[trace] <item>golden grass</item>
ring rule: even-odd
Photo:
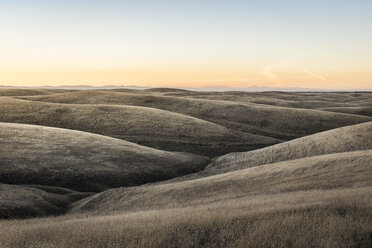
[[[57,215],[65,213],[73,202],[93,194],[89,193],[84,193],[78,192],[68,189],[44,186],[26,185],[9,185],[0,183],[0,219],[9,218],[29,218],[39,216]]]
[[[21,97],[24,99],[57,103],[82,104],[106,104],[127,105],[142,106],[161,109],[190,116],[209,121],[230,128],[249,133],[273,137],[281,139],[291,139],[343,126],[355,124],[372,120],[370,117],[338,113],[307,109],[302,109],[243,103],[244,102],[199,99],[182,97],[161,96],[152,94],[127,93],[108,91],[81,91],[77,92],[47,96],[27,97]]]
[[[95,212],[100,214],[121,211],[147,210],[198,206],[210,203],[218,202],[222,203],[230,199],[243,198],[253,202],[261,194],[274,194],[310,190],[325,190],[343,188],[372,187],[372,150],[367,150],[318,156],[249,168],[193,180],[179,181],[178,177],[171,181],[154,184],[150,184],[137,187],[111,189],[77,202],[73,212]]]
[[[234,91],[226,92],[197,92],[167,92],[162,95],[182,97],[181,96],[203,99],[231,101],[235,101],[247,103],[251,103],[269,105],[296,108],[304,108],[315,109],[329,107],[357,107],[363,105],[367,106],[372,104],[371,99],[371,92],[318,92],[311,92],[307,93],[303,92],[253,92],[255,93],[249,92]]]
[[[65,90],[55,89],[1,89],[0,87],[0,96],[27,96],[44,95],[60,93],[64,93],[68,91]]]
[[[216,158],[201,174],[206,175],[220,174],[226,172],[265,164],[314,156],[335,153],[362,150],[372,149],[372,122],[368,122],[349,126],[343,127],[311,135],[268,147],[248,152],[234,153],[229,154]]]
[[[336,107],[322,108],[319,110],[323,110],[332,112],[336,112],[352,114],[368,116],[372,116],[372,103],[368,106],[358,106],[346,107],[344,106],[340,107]]]
[[[64,129],[21,124],[0,123],[0,182],[11,184],[36,184],[65,187],[81,191],[100,191],[110,188],[122,186],[130,186],[167,179],[202,170],[209,161],[206,157],[186,153],[168,152],[142,146],[121,140],[94,134]]]
[[[239,132],[227,128],[207,121],[184,115],[151,108],[131,106],[56,104],[19,100],[8,98],[0,98],[0,121],[9,122],[31,124],[64,128],[100,134],[163,150],[189,152],[213,157],[235,151],[245,151],[259,148],[278,143],[276,139]]]
[[[199,92],[160,88],[148,90],[125,90],[79,91],[51,95],[23,97],[0,97],[0,120],[66,127],[122,138],[175,149],[217,154],[242,148],[246,143],[266,146],[277,140],[230,130],[234,128],[242,131],[290,139],[346,125],[369,122],[324,132],[254,151],[229,154],[216,159],[206,170],[202,171],[207,162],[206,158],[196,155],[162,151],[99,135],[57,128],[0,123],[0,182],[57,185],[86,190],[108,190],[92,195],[63,188],[35,185],[0,185],[0,217],[19,217],[67,214],[62,216],[12,220],[0,220],[0,248],[120,248],[135,247],[176,248],[310,247],[319,248],[372,247],[372,175],[371,118],[350,114],[343,114],[301,108],[340,107],[360,114],[371,106],[370,93],[299,93],[271,92],[257,93],[235,92]],[[20,91],[12,94],[27,95],[44,93]],[[110,189],[117,186],[135,186]],[[19,100],[15,98],[29,99],[34,101]]]
[[[118,247],[188,247],[208,247],[212,248],[225,247],[346,247],[369,247],[372,243],[372,206],[369,200],[371,196],[371,188],[350,190],[338,190],[289,193],[275,197],[269,196],[262,200],[258,198],[255,202],[240,200],[221,202],[217,204],[188,208],[132,212],[106,216],[76,215],[54,218],[7,221],[0,221],[0,247],[60,248],[83,247],[93,248]]]

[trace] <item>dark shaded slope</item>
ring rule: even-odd
[[[67,189],[55,187],[41,186],[13,185],[3,184],[0,183],[0,219],[17,218],[22,218],[37,217],[62,214],[66,212],[72,203],[85,197],[92,195],[91,193],[82,193]]]
[[[202,170],[209,161],[204,157],[183,153],[168,152],[142,146],[121,140],[79,131],[30,125],[5,123],[0,123],[0,182],[11,184],[32,184],[65,187],[80,191],[100,191],[110,188],[122,186],[132,186],[171,178]]]

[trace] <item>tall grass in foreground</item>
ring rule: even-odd
[[[65,248],[92,247],[96,248],[145,247],[266,247],[372,247],[372,208],[367,205],[350,204],[343,202],[336,202],[332,204],[308,206],[301,208],[264,212],[251,212],[238,208],[212,209],[192,208],[138,212],[107,216],[86,216],[80,215],[51,218],[7,221],[0,222],[0,247]]]

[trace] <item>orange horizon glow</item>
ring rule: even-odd
[[[94,86],[115,85],[131,85],[155,87],[191,87],[196,88],[210,86],[245,88],[250,86],[285,88],[342,89],[372,89],[372,24],[371,20],[372,1],[294,1],[290,0],[248,1],[239,0],[223,1],[172,1],[168,0],[150,1],[84,1],[80,0],[50,1],[45,0],[25,1],[0,1],[0,85],[27,86],[90,85]]]
[[[327,72],[317,73],[310,71],[301,69],[293,70],[267,70],[263,69],[259,70],[232,71],[221,68],[218,70],[204,69],[191,69],[185,70],[148,69],[110,70],[87,69],[79,70],[0,70],[0,85],[21,86],[55,86],[64,85],[69,86],[80,85],[103,86],[108,85],[127,86],[131,85],[153,87],[186,87],[195,88],[212,86],[221,87],[247,88],[252,86],[263,87],[290,88],[292,87],[301,88],[332,89],[371,89],[371,84],[372,72],[367,71],[359,72],[347,71],[349,72]]]

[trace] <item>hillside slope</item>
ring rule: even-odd
[[[171,178],[201,170],[209,161],[204,157],[183,153],[168,152],[142,146],[121,140],[79,131],[30,125],[6,123],[0,123],[0,182],[11,184],[34,184],[64,187],[80,191],[100,191],[110,188],[122,186],[132,186]]]
[[[98,103],[142,106],[161,109],[182,114],[191,116],[205,120],[230,128],[249,133],[283,139],[292,139],[343,126],[355,124],[372,120],[372,118],[362,116],[307,109],[302,109],[243,103],[230,101],[220,101],[214,100],[194,99],[181,97],[159,96],[148,94],[136,94],[102,91],[82,91],[78,92],[62,94],[50,96],[22,97],[22,99],[27,99],[37,101],[76,104],[93,104]]]
[[[289,141],[283,143],[253,151],[227,154],[216,159],[210,164],[206,168],[200,175],[211,175],[265,164],[314,156],[335,153],[372,149],[372,122],[369,122],[335,129],[315,134]]]
[[[259,199],[261,195],[266,195],[290,192],[300,192],[312,190],[325,190],[341,188],[366,187],[372,187],[372,150],[366,150],[317,156],[254,167],[199,179],[181,182],[175,182],[129,188],[121,188],[108,190],[82,200],[76,203],[73,212],[92,211],[101,214],[116,211],[132,211],[199,206],[218,202],[222,205],[226,200],[241,199],[250,200]]]
[[[280,141],[272,138],[248,134],[232,130],[210,122],[184,115],[151,108],[132,106],[96,105],[56,104],[20,100],[8,98],[0,98],[0,121],[5,122],[31,124],[71,129],[94,133],[108,136],[163,150],[178,151],[194,153],[213,157],[235,151],[245,151],[259,148],[278,143]]]
[[[59,89],[12,89],[0,88],[0,96],[26,96],[45,95],[52,94],[69,92],[70,91]]]
[[[337,112],[344,113],[360,115],[368,116],[372,116],[372,104],[369,106],[362,106],[342,107],[338,107],[320,108],[320,110],[321,110],[333,112]]]
[[[0,248],[18,247],[31,248],[100,248],[104,247],[159,248],[247,248],[266,247],[347,248],[372,247],[372,119],[364,116],[301,108],[338,108],[360,114],[371,106],[371,92],[263,92],[259,93],[239,92],[201,92],[162,88],[143,90],[122,88],[111,90],[78,91],[52,95],[0,97],[0,117],[8,121],[65,126],[69,129],[0,122]],[[114,138],[118,137],[172,149],[186,150],[217,155],[229,150],[253,149],[259,145],[269,145],[276,140],[231,130],[231,128],[291,139],[296,139],[257,150],[232,153],[213,159],[186,153],[157,150]],[[86,129],[89,133],[70,129]],[[44,217],[25,219],[10,218]],[[110,135],[102,136],[91,132]],[[146,107],[131,106],[138,104]],[[65,103],[48,103],[53,101]]]
[[[329,107],[340,107],[364,105],[368,104],[371,105],[371,100],[372,92],[282,92],[278,91],[256,92],[229,91],[221,92],[199,92],[195,91],[183,92],[172,92],[170,91],[162,94],[167,96],[190,97],[194,98],[215,100],[236,101],[246,103],[253,103],[278,106],[297,108],[307,108],[311,109]]]
[[[12,185],[0,183],[0,219],[15,218],[23,218],[38,217],[50,215],[55,215],[64,213],[73,202],[93,194],[78,192],[63,188],[43,186]]]

